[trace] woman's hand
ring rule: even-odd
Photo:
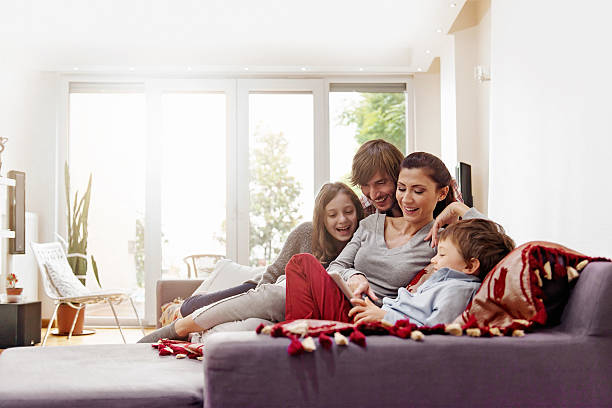
[[[354,298],[350,300],[354,306],[348,313],[349,317],[354,316],[354,323],[356,324],[370,322],[378,322],[382,320],[385,316],[386,312],[377,306],[373,304],[369,298],[363,299],[358,298]]]
[[[352,292],[355,298],[361,298],[362,294],[366,294],[374,300],[378,300],[378,297],[374,293],[371,288],[368,281],[364,275],[359,274],[355,274],[348,279],[347,283]]]
[[[469,209],[470,208],[463,203],[459,202],[453,202],[446,207],[436,218],[432,227],[428,234],[425,238],[424,241],[431,239],[431,247],[437,246],[438,242],[438,233],[439,229],[446,225],[450,225],[456,223],[460,218],[464,216]]]

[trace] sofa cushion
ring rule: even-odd
[[[254,267],[242,265],[227,259],[223,259],[218,261],[213,271],[209,277],[203,281],[201,285],[194,291],[192,295],[214,292],[236,286],[254,277],[259,273],[265,270],[265,267]]]
[[[238,264],[228,259],[222,259],[217,262],[213,271],[209,277],[203,281],[200,285],[190,296],[211,293],[231,288],[251,279],[265,270],[265,267],[252,267]],[[161,315],[159,319],[160,324],[164,326],[181,317],[180,309],[184,300],[176,298],[171,302],[164,303],[161,307]]]
[[[477,338],[436,335],[428,336],[421,343],[390,336],[370,336],[366,348],[350,343],[345,347],[333,347],[295,356],[287,355],[290,339],[264,336],[246,332],[216,333],[207,340],[204,356],[205,384],[204,393],[205,407],[418,407],[533,407],[603,407],[612,404],[610,385],[612,349],[610,339],[583,336],[575,337],[547,328],[524,337]],[[262,393],[270,384],[275,384],[272,391]],[[237,392],[225,392],[221,390],[241,390]]]
[[[188,359],[177,359],[172,356],[160,357],[150,344],[121,344],[117,345],[94,345],[55,347],[24,347],[5,350],[0,356],[0,377],[2,381],[0,388],[0,407],[44,408],[61,407],[148,407],[203,407],[202,384],[203,378],[201,361]]]
[[[487,276],[465,311],[454,322],[464,326],[479,327],[495,327],[502,330],[529,327],[534,324],[545,325],[557,325],[570,294],[570,289],[578,277],[580,272],[588,262],[606,259],[590,257],[557,244],[546,242],[529,242],[518,247],[499,262]]]

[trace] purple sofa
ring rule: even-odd
[[[0,407],[70,407],[74,406],[153,407],[301,407],[368,406],[385,407],[406,406],[443,407],[452,406],[612,407],[612,263],[597,262],[587,266],[576,284],[559,326],[538,331],[521,338],[476,338],[433,335],[420,342],[385,336],[368,336],[366,349],[352,344],[292,357],[287,354],[288,339],[258,335],[252,332],[215,333],[207,338],[204,362],[157,356],[156,351],[144,344],[59,347],[26,347],[9,349],[0,355]],[[181,294],[175,281],[171,290],[158,293]]]
[[[330,407],[334,406],[371,407],[446,407],[450,406],[515,407],[612,407],[612,263],[597,262],[587,266],[576,284],[559,326],[538,331],[522,337],[475,338],[438,335],[426,336],[422,343],[388,336],[368,336],[366,349],[352,344],[343,348],[334,345],[330,350],[321,349],[295,357],[287,354],[288,339],[248,333],[220,333],[209,336],[204,364],[204,407]]]

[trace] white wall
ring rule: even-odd
[[[489,135],[488,121],[489,117],[489,82],[480,82],[474,78],[474,69],[478,64],[489,69],[490,63],[490,14],[488,11],[477,26],[459,31],[454,33],[455,45],[456,114],[457,137],[457,160],[470,164],[472,168],[472,193],[474,200],[474,206],[486,214],[488,209],[488,191],[489,165],[488,161]]]
[[[422,74],[415,74],[414,79],[415,119],[415,151],[425,151],[440,157],[441,152],[440,133],[440,73],[424,73]]]
[[[457,163],[457,125],[455,65],[455,42],[453,36],[448,36],[444,38],[443,50],[440,57],[440,105],[441,113],[440,117],[441,129],[441,152],[440,157],[444,162],[452,174]]]
[[[0,87],[2,94],[0,101],[0,136],[9,138],[2,156],[3,163],[1,172],[4,176],[8,170],[20,170],[26,172],[26,211],[37,213],[39,222],[38,237],[39,241],[49,241],[53,239],[54,199],[53,175],[55,170],[55,113],[57,96],[55,75],[36,72],[26,63],[10,65],[3,65],[0,71]],[[22,265],[21,259],[16,259],[26,255],[7,255],[4,250],[0,255],[4,273],[8,265]],[[22,277],[19,270],[14,269],[19,279],[37,276],[30,271],[24,271]],[[49,317],[52,310],[47,302],[43,302],[43,317]],[[26,244],[26,252],[31,249]],[[7,60],[11,60],[11,56],[7,55]],[[25,286],[30,286],[27,282],[23,282]]]
[[[499,0],[491,3],[491,114],[489,215],[503,224],[518,243],[540,239],[554,241],[592,255],[612,257],[612,189],[610,185],[612,146],[612,54],[610,50],[609,18],[612,13],[612,3],[594,0],[577,3],[573,2],[514,0]]]
[[[55,169],[55,113],[57,96],[55,75],[31,71],[24,67],[16,67],[15,70],[0,70],[0,87],[2,94],[0,101],[0,135],[9,139],[1,156],[3,162],[1,173],[3,174],[12,169],[26,172],[26,211],[37,213],[40,218],[40,240],[49,240],[53,239],[53,200],[54,196],[53,177]]]

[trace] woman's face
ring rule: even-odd
[[[325,206],[324,224],[326,229],[333,238],[341,242],[346,242],[350,240],[357,227],[357,211],[350,197],[346,193],[340,192]]]
[[[412,223],[425,225],[433,219],[433,212],[437,202],[443,200],[448,192],[448,186],[438,190],[435,180],[432,180],[422,168],[414,168],[410,169],[402,168],[399,175],[396,193],[396,197],[404,217]]]

